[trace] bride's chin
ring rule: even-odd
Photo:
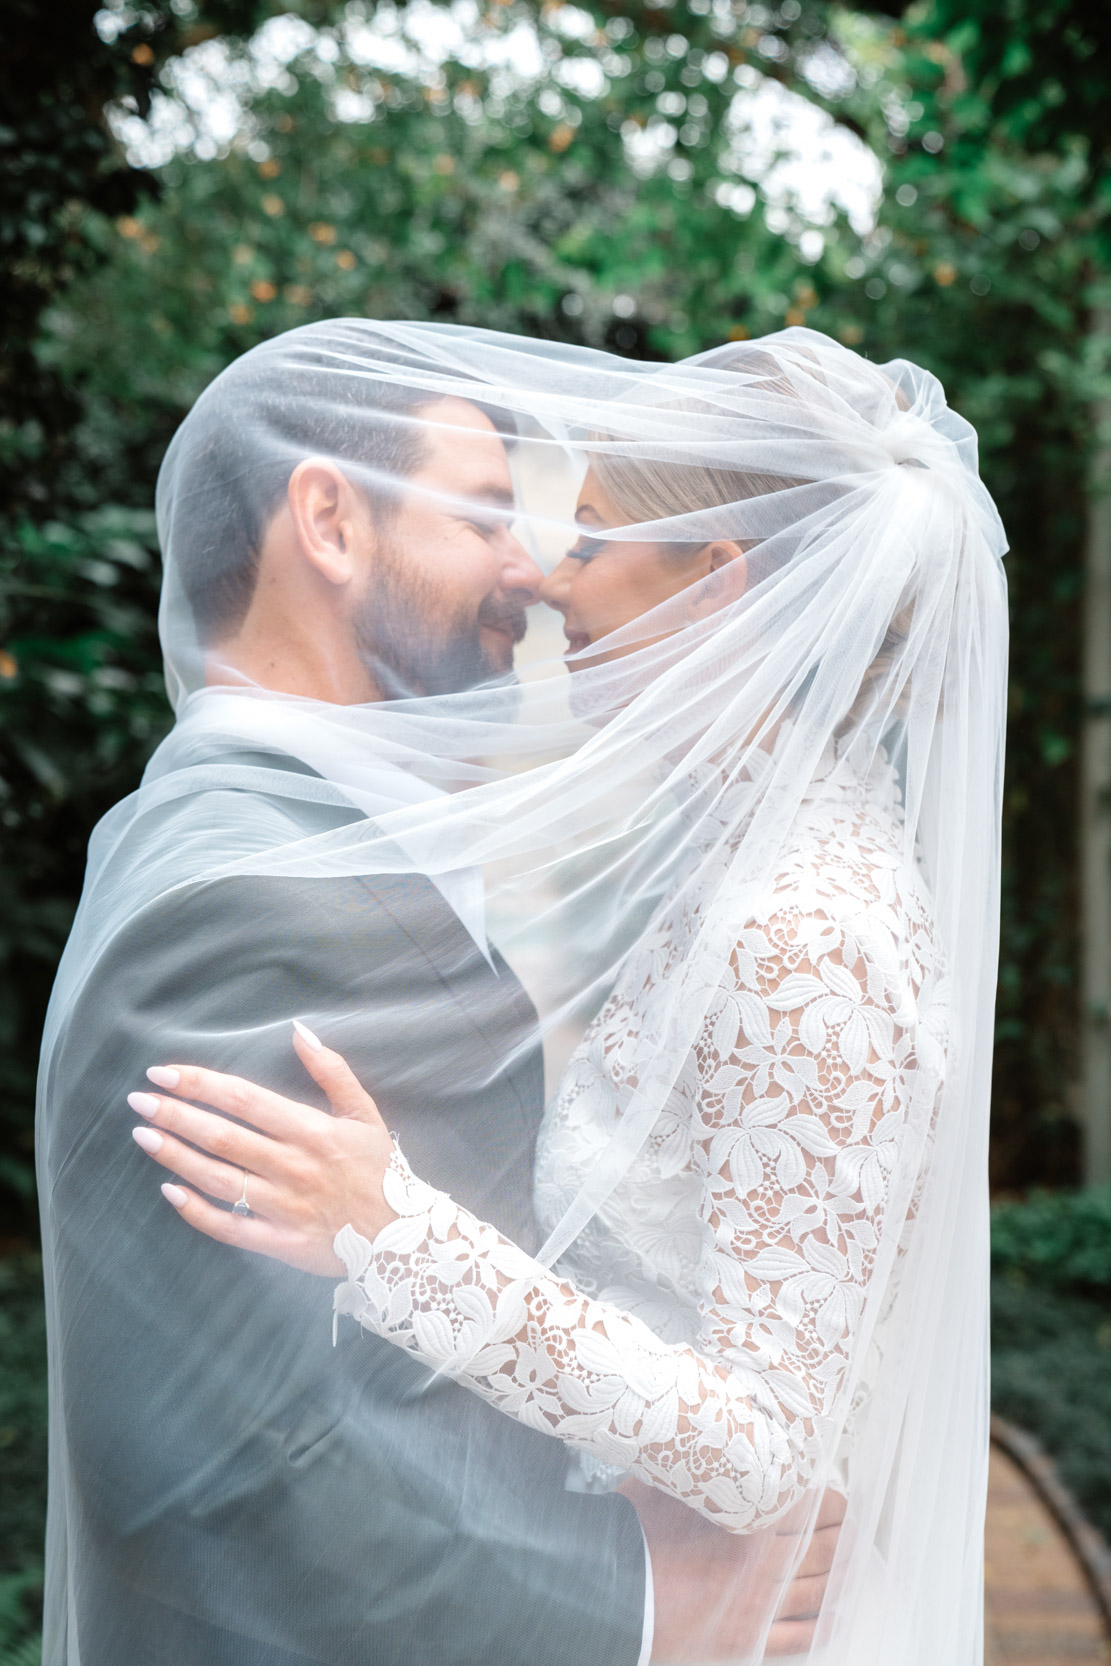
[[[591,646],[592,640],[588,633],[570,630],[566,626],[564,632],[567,645],[564,658],[570,659],[579,654]]]

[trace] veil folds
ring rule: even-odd
[[[557,1118],[540,1137],[538,1256],[601,1294],[629,1286],[616,1199],[635,1200],[639,1165],[659,1146],[661,1119],[682,1095],[750,935],[784,895],[819,936],[834,917],[814,872],[877,812],[889,891],[855,901],[884,917],[890,964],[847,953],[822,988],[814,946],[760,1045],[782,1056],[742,1114],[756,1157],[724,1156],[717,1176],[757,1237],[765,1194],[747,1190],[745,1161],[779,1164],[775,1210],[813,1204],[815,1179],[780,1145],[776,1101],[803,1021],[835,1034],[846,1074],[879,1077],[883,1047],[852,1020],[844,979],[889,978],[873,1005],[900,1034],[903,1093],[901,1138],[826,1149],[816,1113],[795,1133],[847,1215],[867,1222],[866,1277],[853,1277],[832,1252],[757,1280],[783,1327],[807,1310],[827,1332],[826,1386],[791,1487],[752,1519],[798,1565],[824,1489],[843,1491],[849,1510],[812,1660],[935,1666],[976,1659],[986,1438],[986,1143],[997,927],[1006,622],[1002,527],[977,474],[975,437],[931,375],[902,360],[880,367],[805,328],[720,348],[675,365],[635,364],[589,350],[451,326],[342,320],[299,328],[244,355],[208,388],[172,442],[158,485],[165,572],[160,628],[176,724],[134,793],[96,829],[81,910],[57,985],[44,1046],[43,1194],[47,1249],[59,1229],[61,1178],[79,1150],[49,1119],[52,1072],[89,985],[138,920],[177,897],[230,880],[428,880],[500,974],[520,981],[537,1016],[454,1066],[481,1097],[543,1041],[549,1102],[566,1078],[592,1092],[580,1062],[615,1001],[629,1000],[619,1083],[584,1162],[559,1164]],[[401,615],[390,655],[368,610],[364,647],[386,698],[341,704],[243,674],[227,647],[250,612],[261,547],[298,464],[328,459],[363,493],[385,541],[410,506],[515,537],[545,571],[578,541],[574,570],[620,564],[634,597],[567,654],[551,609],[534,609],[512,673],[463,654],[462,686],[430,688],[412,668],[437,661],[432,614]],[[486,441],[505,451],[514,497],[483,500],[423,468],[432,437],[460,457],[474,438],[474,412]],[[643,1234],[637,1276],[662,1335],[683,1303],[682,1278]],[[722,1602],[762,1604],[753,1658],[775,1612],[752,1559],[722,1572]],[[227,1030],[255,1061],[286,1039],[244,1001],[227,1012]],[[531,1160],[534,1134],[490,1126],[490,1165],[499,1174]],[[336,941],[332,1007],[288,1012],[328,1030],[357,978]],[[730,1339],[774,1397],[778,1335]],[[619,518],[575,525],[575,497],[588,469]],[[55,1401],[67,1402],[65,1342],[55,1319]],[[682,584],[648,584],[649,566],[701,574]],[[917,897],[913,936],[899,899],[899,874]],[[58,1487],[67,1488],[64,1430],[55,1449]],[[716,545],[728,558],[701,571],[696,553]],[[743,1052],[719,1068],[757,1072]],[[802,1536],[775,1535],[789,1510]]]

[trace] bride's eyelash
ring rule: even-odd
[[[567,552],[568,557],[584,562],[592,560],[605,546],[605,540],[589,538],[581,533],[576,543]]]

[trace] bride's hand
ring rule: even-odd
[[[198,1189],[167,1183],[162,1192],[190,1226],[221,1242],[260,1253],[317,1275],[338,1276],[345,1270],[331,1248],[336,1234],[348,1223],[369,1239],[397,1216],[384,1199],[382,1184],[394,1146],[377,1108],[340,1055],[322,1046],[305,1026],[297,1026],[293,1045],[301,1062],[326,1095],[334,1113],[330,1115],[233,1076],[185,1065],[158,1066],[146,1073],[155,1086],[181,1094],[130,1093],[128,1102],[147,1122],[132,1132],[139,1146],[159,1164]],[[200,1193],[234,1206],[246,1200],[249,1213],[218,1208]],[[222,1116],[183,1102],[186,1098],[214,1107]]]

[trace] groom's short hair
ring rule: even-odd
[[[378,342],[372,367],[337,366],[335,352],[302,339],[289,357],[264,346],[236,361],[203,393],[179,433],[169,523],[164,530],[201,640],[210,641],[240,625],[254,594],[260,551],[268,525],[283,502],[290,478],[299,461],[316,454],[332,458],[365,493],[377,520],[386,520],[397,502],[396,484],[415,473],[424,458],[426,437],[418,420],[422,411],[448,397],[465,398],[487,413],[507,442],[516,430],[512,416],[473,396],[482,386],[460,375],[458,388],[429,389],[387,379],[388,364]]]

